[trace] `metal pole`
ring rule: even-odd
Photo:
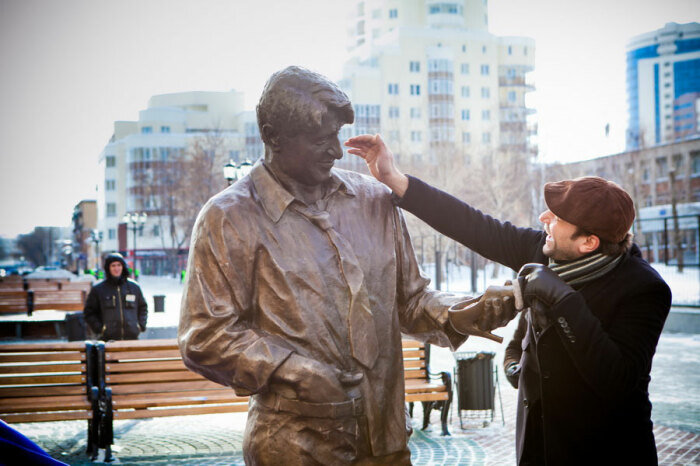
[[[668,231],[667,218],[664,218],[664,264],[668,266]]]

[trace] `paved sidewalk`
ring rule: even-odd
[[[189,465],[243,465],[241,446],[246,413],[235,413],[134,420],[114,421],[115,446],[113,450],[118,464]],[[514,419],[516,391],[508,387],[501,387],[505,424],[501,423],[500,403],[497,395],[494,421],[490,423],[490,412],[463,412],[463,430],[455,406],[451,413],[451,437],[440,436],[439,412],[434,411],[431,417],[431,428],[425,432],[419,429],[422,414],[420,405],[416,405],[413,422],[415,430],[410,442],[413,464],[418,465],[514,465]],[[92,464],[84,453],[86,442],[86,421],[65,421],[47,423],[15,424],[16,428],[35,441],[53,457],[72,465]],[[700,436],[668,427],[659,426],[655,429],[660,465],[687,465],[700,464]]]

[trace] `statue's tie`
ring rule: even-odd
[[[374,365],[378,352],[378,343],[374,319],[369,304],[369,299],[366,287],[364,283],[364,275],[351,245],[343,236],[334,229],[327,212],[300,206],[296,206],[296,210],[324,231],[328,236],[336,251],[341,271],[350,290],[350,304],[348,312],[348,330],[351,349],[353,357],[365,367],[370,368]]]

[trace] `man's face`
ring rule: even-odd
[[[584,255],[580,250],[580,248],[586,240],[586,236],[582,235],[575,238],[574,237],[578,227],[558,217],[549,210],[540,214],[539,219],[544,225],[544,229],[547,234],[545,245],[543,247],[543,253],[547,256],[558,261],[562,261],[578,259]]]
[[[121,276],[123,270],[123,266],[121,262],[117,261],[110,263],[109,267],[109,271],[110,275],[116,278],[117,278]]]
[[[336,160],[342,158],[343,154],[338,135],[342,124],[334,112],[329,111],[323,119],[321,128],[315,132],[299,134],[293,137],[284,138],[279,151],[275,158],[278,166],[284,174],[302,184],[309,186],[319,185],[329,179],[331,170]]]

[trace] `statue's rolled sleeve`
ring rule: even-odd
[[[399,316],[402,332],[409,334],[425,342],[448,348],[454,351],[468,338],[454,331],[448,320],[448,310],[450,306],[466,298],[429,289],[430,280],[421,273],[405,223],[402,213],[394,206],[393,211],[396,234],[396,244]]]
[[[214,205],[210,204],[203,209],[194,227],[185,287],[183,295],[179,328],[179,345],[186,367],[222,385],[230,386],[240,395],[248,395],[264,391],[272,374],[295,350],[282,338],[255,327],[253,316],[252,283],[250,271],[253,267],[255,248],[251,240],[254,236],[227,219],[224,213]]]

